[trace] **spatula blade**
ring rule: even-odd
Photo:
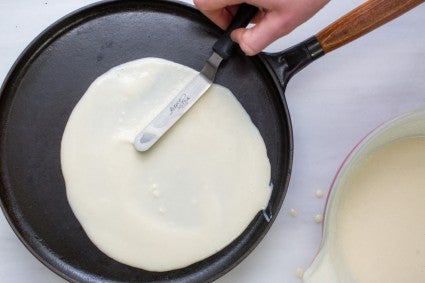
[[[208,89],[212,84],[217,70],[222,60],[221,56],[214,52],[205,65],[200,73],[197,74],[173,99],[136,137],[134,143],[134,147],[139,151],[146,151],[151,147],[184,115]]]

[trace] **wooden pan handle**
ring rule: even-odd
[[[386,23],[394,19],[418,5],[425,2],[425,0],[369,0],[327,27],[316,35],[317,40],[319,41],[325,53],[329,52],[344,45]]]

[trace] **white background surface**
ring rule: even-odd
[[[425,5],[421,5],[409,13],[364,37],[327,55],[313,63],[294,77],[289,84],[286,94],[293,123],[295,148],[293,172],[289,189],[282,210],[270,231],[251,255],[232,271],[218,281],[223,282],[275,282],[292,283],[301,282],[293,275],[297,267],[307,268],[315,255],[321,239],[321,226],[314,222],[314,215],[321,213],[324,207],[325,198],[317,199],[314,194],[318,188],[327,192],[335,173],[343,159],[353,146],[366,134],[381,123],[402,113],[425,107]],[[29,42],[49,25],[69,12],[96,1],[86,0],[63,1],[59,0],[28,0],[12,1],[0,0],[0,81],[3,81],[12,64]],[[25,249],[6,222],[4,216],[0,216],[0,282],[64,282],[41,264]],[[309,21],[290,35],[273,44],[267,51],[277,51],[286,48],[311,36],[346,12],[363,2],[359,0],[338,1],[334,0]],[[300,215],[296,218],[289,217],[288,211],[294,207]]]

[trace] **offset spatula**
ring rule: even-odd
[[[236,44],[231,40],[230,35],[232,31],[238,28],[247,26],[258,10],[258,8],[247,4],[241,4],[235,16],[225,33],[213,46],[213,53],[204,66],[200,73],[195,76],[175,97],[140,133],[136,137],[134,143],[136,150],[141,151],[146,151],[151,147],[184,115],[209,88],[213,82],[218,68],[221,62],[227,60],[230,56],[233,49]]]

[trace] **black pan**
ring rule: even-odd
[[[161,57],[199,70],[211,53],[211,46],[223,32],[192,7],[179,3],[155,0],[125,0],[104,2],[86,7],[65,17],[50,27],[32,42],[19,58],[8,75],[2,87],[0,101],[0,197],[3,210],[14,231],[27,248],[49,268],[67,280],[80,282],[107,281],[127,282],[132,281],[164,281],[205,282],[218,278],[236,265],[251,252],[268,231],[282,204],[287,188],[291,170],[293,145],[290,119],[283,92],[292,75],[323,54],[368,31],[370,27],[356,29],[360,33],[346,32],[346,26],[337,37],[339,25],[333,26],[300,44],[278,54],[247,57],[238,51],[221,67],[217,75],[216,82],[229,88],[244,107],[259,130],[265,142],[272,169],[271,176],[274,189],[265,213],[259,213],[243,233],[222,251],[202,261],[182,269],[165,272],[151,272],[123,265],[106,256],[93,245],[74,216],[67,201],[60,163],[60,144],[64,128],[72,110],[93,80],[113,67],[128,61],[146,57]],[[417,0],[404,1],[405,4],[396,4],[398,0],[373,0],[374,4],[397,13],[385,18],[384,22],[422,2]],[[369,17],[381,17],[383,12],[372,8],[378,13]]]

